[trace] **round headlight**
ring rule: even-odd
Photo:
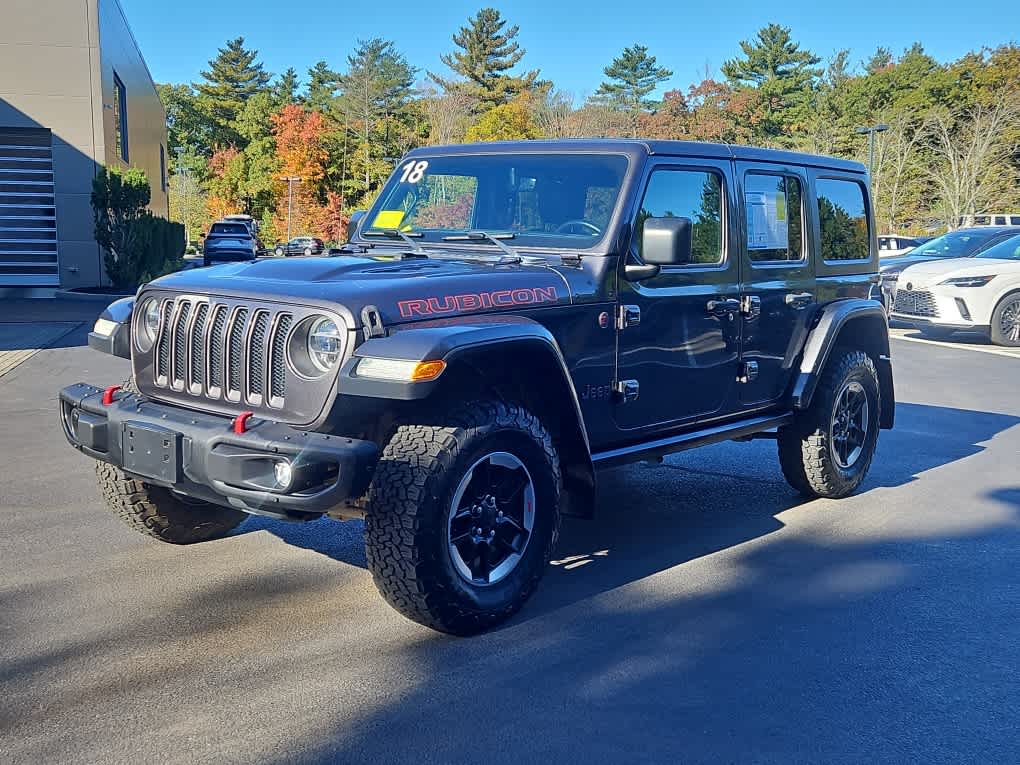
[[[142,304],[138,325],[139,333],[138,344],[143,350],[147,350],[154,342],[158,333],[160,320],[160,310],[159,301],[155,298],[149,298]]]
[[[334,321],[326,317],[322,317],[312,324],[308,333],[307,346],[309,357],[316,368],[323,372],[327,372],[335,366],[341,355],[343,341],[340,330]]]

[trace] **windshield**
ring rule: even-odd
[[[967,257],[972,255],[991,239],[997,236],[998,232],[987,232],[958,231],[948,233],[924,243],[909,252],[909,256],[920,256],[944,258]]]
[[[246,225],[237,223],[215,223],[210,227],[209,235],[239,235],[246,236],[250,234],[249,230]]]
[[[977,258],[1020,260],[1020,234],[1019,234],[994,245],[976,255]]]
[[[513,236],[514,245],[579,249],[590,248],[603,238],[617,203],[628,160],[617,154],[524,154],[457,155],[409,159],[399,165],[367,217],[364,231],[396,229],[406,234],[416,231],[424,241],[441,242],[444,237],[477,230]]]

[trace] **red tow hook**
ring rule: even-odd
[[[237,415],[233,421],[232,428],[234,433],[239,434],[245,434],[247,427],[247,422],[255,414],[251,411],[246,411]]]
[[[122,386],[118,385],[115,385],[108,387],[104,390],[102,398],[102,404],[105,406],[109,406],[113,404],[115,400],[114,397],[114,393],[121,390]]]

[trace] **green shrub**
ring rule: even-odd
[[[146,208],[151,198],[150,186],[143,170],[137,169],[101,168],[93,182],[91,199],[94,215],[96,240],[104,250],[104,262],[107,274],[116,287],[127,290],[135,289],[140,283],[182,268],[185,244],[184,225],[152,215]]]

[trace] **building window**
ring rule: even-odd
[[[160,143],[160,176],[161,188],[164,193],[167,189],[167,176],[165,150],[164,146]]]
[[[127,104],[126,89],[115,71],[113,75],[114,83],[114,101],[113,106],[114,112],[116,153],[125,162],[129,162],[128,139]]]

